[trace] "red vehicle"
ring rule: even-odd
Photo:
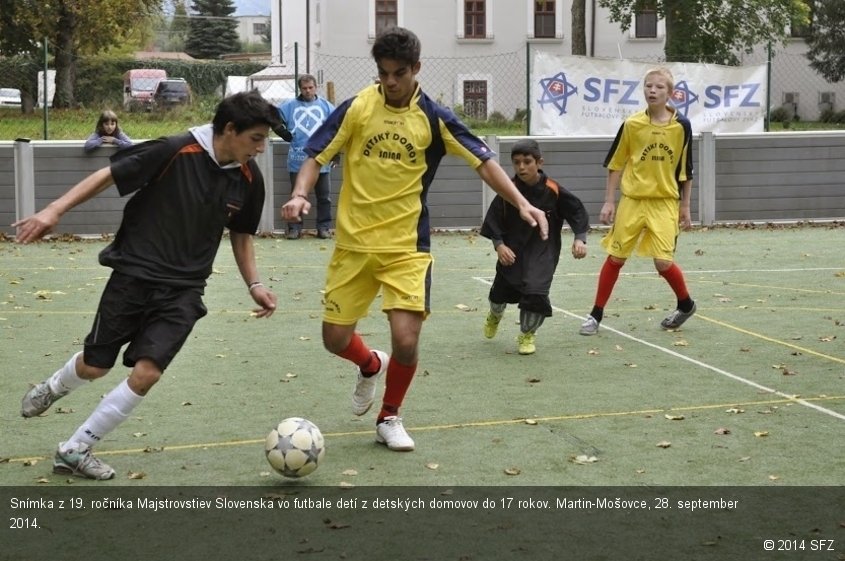
[[[165,70],[161,69],[133,69],[128,71],[124,75],[124,87],[123,106],[125,110],[132,111],[136,111],[140,110],[145,111],[151,110],[154,92],[155,92],[159,82],[167,78],[167,74]]]

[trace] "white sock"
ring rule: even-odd
[[[90,447],[98,443],[121,423],[126,420],[136,406],[141,403],[144,397],[134,393],[129,387],[127,378],[120,384],[104,397],[89,417],[76,431],[70,439],[60,445],[63,451],[81,444],[86,444]]]
[[[52,392],[58,395],[64,395],[73,390],[85,384],[87,380],[81,378],[77,375],[76,368],[77,357],[81,356],[82,350],[72,356],[68,362],[58,370],[48,379],[48,383]]]

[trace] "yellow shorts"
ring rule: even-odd
[[[425,318],[430,314],[430,293],[433,258],[430,253],[417,252],[372,254],[341,249],[335,249],[328,266],[324,301],[324,321],[338,325],[352,325],[368,314],[369,308],[381,287],[383,295],[382,312],[397,309],[421,312]]]
[[[618,204],[614,223],[610,230],[601,240],[601,244],[611,256],[628,259],[636,247],[638,255],[669,261],[673,261],[679,232],[679,200],[666,198],[660,199],[634,199],[622,196]]]

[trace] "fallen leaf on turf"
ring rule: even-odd
[[[351,525],[349,524],[344,523],[332,522],[327,519],[324,521],[328,529],[343,529],[351,527]]]
[[[823,336],[818,339],[822,342],[830,342],[836,339],[836,336]]]
[[[659,308],[654,304],[650,304],[643,307],[646,310],[655,310]]]
[[[760,438],[769,436],[769,432],[767,431],[755,431],[754,434],[754,436]]]
[[[307,341],[311,340],[311,338],[307,336],[300,336],[298,339],[301,341]]]
[[[673,341],[673,346],[685,346],[683,347],[689,346],[689,343],[685,340],[678,340],[674,342]]]
[[[50,480],[46,478],[43,477],[36,480],[36,483],[42,483],[47,484],[45,483],[50,483]],[[70,483],[70,480],[69,481]]]
[[[23,466],[27,467],[31,467],[36,465],[38,462],[38,460],[36,459],[30,459],[32,460],[27,460],[23,462]]]
[[[358,471],[354,469],[347,469],[342,472],[342,475],[347,476],[356,476],[358,475]]]
[[[505,475],[514,476],[521,474],[521,470],[520,469],[515,467],[511,467],[504,470]]]
[[[342,481],[341,481],[339,485],[340,488],[345,489],[353,488],[356,486],[353,484],[348,482]]]
[[[224,354],[218,354],[214,356],[217,358],[226,358],[226,355]]]
[[[746,412],[744,411],[746,410],[734,407],[726,410],[726,413],[736,414],[740,414]]]
[[[55,411],[55,413],[60,414],[70,414],[74,412],[75,411],[71,408],[57,407]]]
[[[146,474],[143,472],[133,472],[131,470],[128,474],[128,479],[133,480],[140,480],[145,478]]]
[[[665,414],[664,416],[667,420],[676,421],[682,420],[686,419],[684,415],[677,415]]]
[[[615,345],[615,350],[619,351],[623,351],[623,346],[622,348],[619,344]]]
[[[147,433],[141,432],[135,432],[134,434],[133,432],[133,437],[139,438],[147,435]]]
[[[770,475],[769,474],[768,479],[772,481],[776,481],[780,479],[780,476],[776,475]]]
[[[739,462],[743,462],[743,463],[748,461],[752,458],[749,456],[745,456],[738,459]]]
[[[425,464],[425,467],[430,470],[436,470],[439,468],[439,464],[438,463],[430,462]]]
[[[577,464],[584,465],[588,465],[597,462],[598,458],[594,456],[582,455],[578,455],[570,458],[570,462]]]
[[[271,476],[271,472],[267,471],[263,471],[259,473],[260,478],[261,477],[267,477]]]
[[[187,401],[181,403],[182,406],[189,406],[194,405],[191,402]]]
[[[537,378],[530,378],[526,380],[527,382],[532,384],[541,382],[541,379]]]
[[[536,425],[538,424],[536,420],[532,419],[525,419],[525,424],[532,425]]]
[[[661,441],[657,443],[656,446],[662,448],[668,448],[671,446],[671,442],[667,441]]]
[[[464,304],[457,304],[456,306],[455,304],[455,308],[462,311],[471,311],[474,309]]]
[[[296,378],[298,375],[294,373],[289,373],[291,372],[287,373],[286,373],[285,377],[289,379]]]
[[[588,354],[591,355],[598,355],[600,354],[598,350],[594,349],[590,349],[589,351],[588,349]]]
[[[727,435],[731,433],[730,429],[724,427],[720,427],[714,431],[714,434],[719,435]]]

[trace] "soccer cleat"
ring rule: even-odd
[[[596,334],[599,328],[599,323],[593,316],[589,315],[583,323],[581,324],[579,332],[581,335],[590,336]]]
[[[93,455],[90,447],[85,444],[80,444],[62,453],[60,446],[57,450],[54,459],[53,472],[57,474],[74,476],[97,480],[106,480],[114,477],[115,472],[111,467],[100,460]]]
[[[21,415],[26,418],[37,416],[49,409],[52,404],[66,394],[57,394],[52,391],[47,380],[32,387],[24,396],[21,403]]]
[[[300,238],[301,236],[301,230],[297,228],[288,228],[286,235],[286,239],[291,240],[296,240]]]
[[[325,228],[320,228],[322,229],[318,229],[317,236],[320,239],[330,239],[331,237],[331,233],[329,229]]]
[[[518,347],[518,351],[520,355],[527,355],[535,353],[536,349],[535,344],[535,334],[531,332],[523,333],[517,336]]]
[[[404,428],[401,417],[395,416],[388,416],[381,422],[377,424],[376,439],[377,443],[386,445],[390,450],[399,451],[410,451],[414,450],[415,444]]]
[[[374,374],[370,376],[364,376],[358,367],[357,379],[355,389],[352,396],[352,410],[353,414],[360,416],[366,413],[370,408],[374,402],[377,384],[379,380],[386,371],[388,366],[389,358],[384,351],[374,350],[381,363],[379,370]]]
[[[695,314],[697,308],[695,302],[689,312],[684,312],[679,309],[676,309],[661,322],[661,327],[666,330],[679,328],[684,323]]]
[[[501,316],[496,316],[492,311],[487,315],[484,326],[484,336],[489,339],[494,337],[496,335],[499,324],[501,320]]]

